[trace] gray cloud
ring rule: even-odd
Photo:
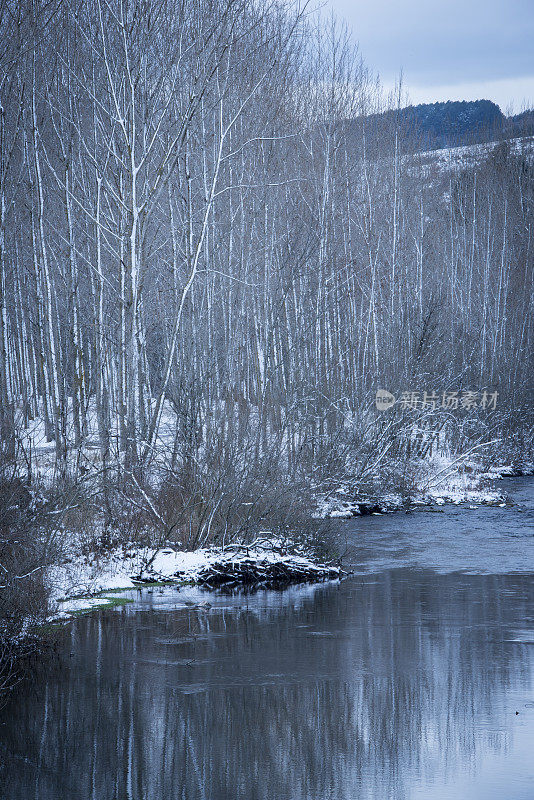
[[[525,87],[525,78],[534,77],[534,0],[418,0],[328,0],[330,8],[349,22],[356,38],[360,43],[362,53],[369,66],[378,71],[386,84],[393,82],[402,67],[408,88],[412,85],[421,88],[492,82],[518,78],[522,80],[521,86]],[[522,102],[518,94],[515,101]]]

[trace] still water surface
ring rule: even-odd
[[[445,509],[444,513],[400,514],[338,522],[357,573],[344,582],[250,595],[215,596],[192,589],[135,592],[135,604],[79,619],[64,631],[57,658],[30,685],[24,684],[0,715],[0,798],[10,800],[367,800],[534,800],[534,480],[518,479],[503,485],[514,497],[513,509]],[[199,611],[184,604],[208,598],[213,606]]]

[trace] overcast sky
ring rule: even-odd
[[[402,67],[405,85],[413,103],[458,99],[490,99],[498,103],[504,112],[512,102],[517,112],[523,105],[534,106],[534,0],[326,0],[324,10],[331,8],[348,22],[360,46],[361,52],[368,66],[377,71],[386,87],[392,86]]]

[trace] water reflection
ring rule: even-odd
[[[70,627],[56,665],[4,711],[0,732],[2,797],[11,800],[86,800],[175,800],[312,800],[370,798],[498,797],[516,800],[534,796],[531,766],[521,755],[523,747],[534,747],[534,716],[532,684],[534,649],[519,633],[532,630],[534,584],[528,576],[464,576],[398,569],[371,576],[356,577],[336,586],[322,586],[312,594],[294,592],[292,602],[266,603],[267,595],[225,601],[206,611],[163,611],[144,594],[140,612],[128,607],[82,619]],[[498,760],[501,786],[482,794],[456,794],[457,787],[481,780]]]

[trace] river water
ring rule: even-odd
[[[516,479],[501,483],[514,499],[511,509],[446,507],[443,512],[386,515],[336,522],[346,545],[346,563],[354,563],[355,574],[342,582],[230,596],[209,594],[197,589],[132,591],[133,604],[78,619],[61,634],[57,656],[17,690],[0,715],[0,797],[4,800],[344,800],[534,800],[534,480]],[[212,607],[187,606],[207,599]]]

